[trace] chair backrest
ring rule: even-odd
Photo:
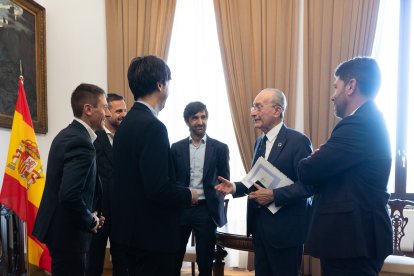
[[[405,235],[405,228],[408,222],[408,218],[404,216],[403,210],[407,206],[414,206],[414,201],[397,199],[389,200],[388,204],[390,208],[390,213],[391,221],[393,229],[393,255],[405,256],[405,255],[401,249],[401,240]]]

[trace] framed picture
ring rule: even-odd
[[[46,39],[45,24],[45,9],[41,6],[32,0],[0,0],[0,127],[11,128],[17,97],[19,75],[23,75],[24,79],[24,86],[34,128],[36,133],[47,133],[47,104],[46,81],[46,56],[45,43]]]

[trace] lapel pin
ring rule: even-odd
[[[277,146],[280,148],[281,146],[282,148],[282,143],[280,141]]]

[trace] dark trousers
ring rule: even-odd
[[[320,259],[322,274],[324,276],[377,276],[383,265],[385,259],[374,259],[366,257],[360,257],[358,258],[345,258],[341,259],[331,258],[322,258]]]
[[[262,239],[261,235],[258,233],[253,236],[253,244],[255,255],[255,276],[296,276],[300,275],[300,269],[302,260],[303,252],[303,245],[301,246],[285,248],[278,248],[272,247],[269,243]]]
[[[209,214],[206,203],[201,205],[191,207],[184,210],[180,218],[180,246],[178,255],[176,261],[175,275],[179,276],[188,241],[192,230],[194,231],[195,237],[195,242],[197,258],[197,263],[199,272],[199,276],[211,276],[213,264],[215,248],[216,232],[216,225]]]
[[[86,253],[79,252],[65,251],[67,250],[49,248],[50,253],[52,260],[52,276],[81,276],[85,275],[86,261]]]
[[[94,234],[92,240],[89,252],[88,253],[88,257],[86,273],[87,276],[101,276],[103,272],[104,263],[107,243],[110,232],[110,224],[105,223],[102,228],[98,230],[98,233]]]
[[[160,252],[141,250],[127,246],[122,245],[112,242],[111,245],[111,251],[113,267],[113,276],[170,276],[174,275],[174,266],[176,258],[176,254],[172,253]]]

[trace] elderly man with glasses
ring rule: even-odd
[[[255,272],[257,276],[272,276],[299,275],[303,252],[303,246],[307,231],[306,222],[310,205],[307,198],[313,194],[312,188],[305,186],[298,182],[297,167],[300,160],[310,155],[312,151],[311,141],[303,134],[287,127],[283,121],[284,113],[287,103],[284,93],[278,89],[268,88],[261,91],[256,97],[250,111],[256,129],[260,129],[263,133],[256,141],[252,167],[260,155],[291,179],[294,183],[288,186],[272,190],[264,188],[256,184],[254,191],[248,189],[240,182],[233,183],[226,179],[219,177],[221,183],[216,186],[217,190],[225,194],[232,193],[235,198],[249,194],[247,217],[247,235],[252,234],[255,257]],[[276,206],[283,207],[274,214],[265,207],[274,202]]]

